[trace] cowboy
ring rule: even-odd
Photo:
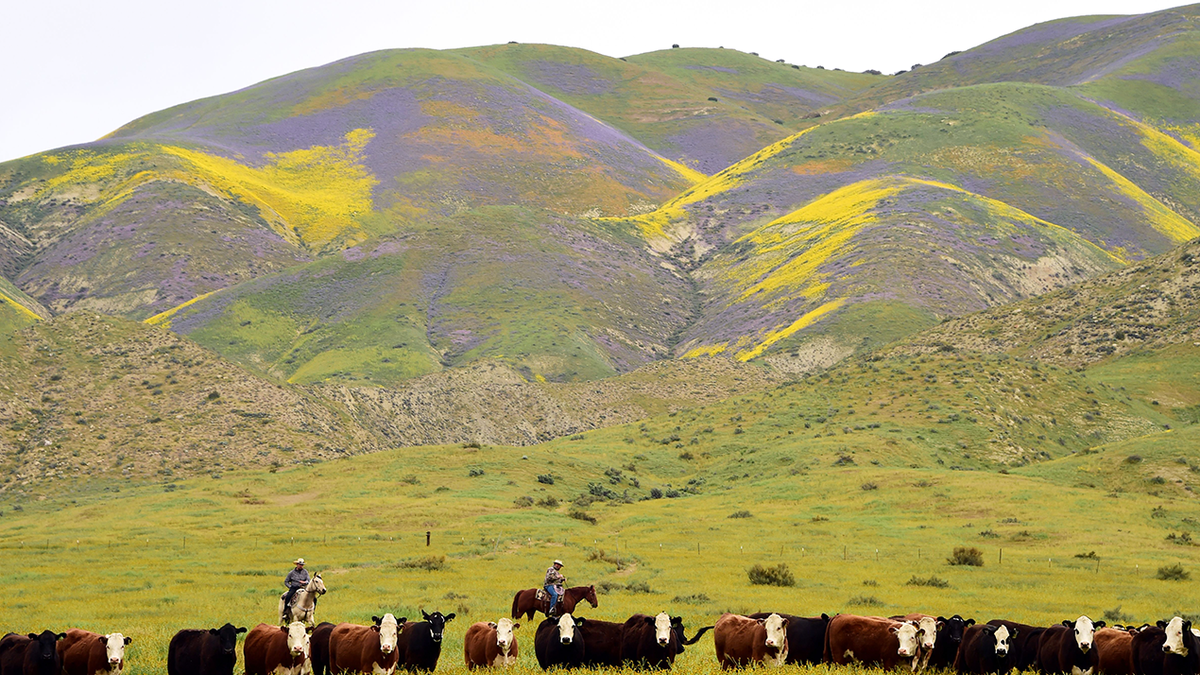
[[[552,566],[547,569],[544,584],[544,589],[550,597],[550,604],[547,615],[551,617],[554,613],[556,604],[561,596],[565,577],[560,571],[564,563],[560,560],[554,560]]]
[[[305,568],[305,560],[302,558],[297,558],[294,562],[295,568],[288,573],[284,582],[286,588],[288,589],[284,599],[284,606],[285,620],[290,620],[291,609],[290,605],[295,594],[298,590],[307,586],[310,580],[309,574]]]

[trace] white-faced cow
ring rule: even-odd
[[[310,632],[303,622],[295,621],[284,627],[260,623],[248,632],[243,645],[245,671],[247,675],[301,675],[304,670],[310,667]]]
[[[237,634],[248,632],[246,627],[234,627],[228,623],[218,629],[185,629],[178,632],[169,643],[167,665],[168,675],[232,675],[236,660]]]
[[[817,617],[803,617],[782,613],[777,614],[787,620],[787,630],[788,652],[785,664],[817,664],[822,662],[823,658],[826,631],[831,618],[825,613]],[[748,615],[751,619],[766,619],[771,613],[760,612]]]
[[[1012,653],[1011,649],[1012,641],[1018,634],[1015,628],[1012,632],[1007,625],[969,625],[964,632],[954,665],[955,671],[976,675],[988,675],[1008,672],[1012,666],[1011,659]]]
[[[1081,616],[1074,621],[1066,620],[1060,624],[1048,627],[1041,637],[1038,652],[1038,668],[1046,675],[1061,673],[1073,675],[1092,675],[1097,669],[1099,658],[1093,647],[1095,629],[1106,625],[1104,621],[1093,622],[1088,616]]]
[[[927,614],[913,613],[906,615],[889,617],[893,620],[902,621],[916,621],[918,626],[918,653],[912,664],[912,671],[923,670],[927,667],[936,647],[938,636],[944,625],[944,620]]]
[[[578,627],[587,623],[586,619],[573,617],[568,612],[557,618],[548,618],[540,623],[535,633],[535,654],[542,669],[547,670],[553,667],[578,668],[584,666],[585,654],[584,638],[579,634]]]
[[[124,668],[125,647],[133,641],[119,632],[103,635],[80,629],[67,630],[66,637],[59,641],[57,646],[62,662],[64,675],[94,675],[102,672],[108,675],[120,675]]]
[[[840,614],[831,619],[827,633],[824,660],[828,663],[843,665],[858,663],[890,670],[902,662],[911,668],[918,652],[917,623],[912,621],[897,621],[885,618]]]
[[[398,638],[404,619],[397,620],[392,614],[388,613],[381,617],[372,617],[375,625],[367,626],[345,623],[339,624],[332,629],[329,640],[329,668],[333,675],[344,673],[363,673],[375,675],[393,675],[399,662]]]
[[[1191,622],[1180,617],[1175,617],[1170,621],[1160,621],[1154,626],[1148,626],[1136,634],[1131,640],[1132,663],[1135,675],[1197,675],[1200,671],[1200,639],[1193,630]]]
[[[999,619],[992,619],[987,625],[1002,625],[1008,628],[1011,636],[1010,640],[1009,661],[1011,666],[1022,672],[1032,671],[1038,667],[1038,655],[1041,638],[1047,628]]]
[[[751,665],[764,665],[779,667],[786,663],[788,652],[787,628],[788,620],[774,613],[763,619],[755,619],[745,616],[727,613],[721,616],[713,630],[715,647],[717,659],[723,669],[741,668]]]
[[[515,631],[521,625],[506,617],[494,622],[476,622],[469,627],[464,638],[464,659],[469,670],[479,667],[508,667],[516,664],[519,652]]]

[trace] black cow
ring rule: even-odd
[[[619,667],[623,665],[622,651],[625,632],[625,624],[599,620],[590,619],[579,624],[578,633],[584,644],[584,665],[601,667],[606,666]]]
[[[45,629],[41,634],[31,633],[24,635],[9,633],[0,640],[0,675],[59,675],[62,668],[62,662],[57,650],[57,640],[67,637],[65,633],[55,633]]]
[[[1006,626],[1015,637],[1010,644],[1009,659],[1011,666],[1025,673],[1038,667],[1038,654],[1041,637],[1046,629],[1025,624],[1004,620],[995,619],[988,622],[988,625],[1001,626]]]
[[[933,651],[927,664],[927,668],[934,669],[948,669],[954,666],[967,627],[976,624],[975,619],[964,619],[956,614],[948,618],[939,616],[937,620],[942,627],[938,634]]]
[[[985,675],[991,673],[1007,673],[1012,666],[1012,658],[1015,654],[1012,650],[1014,639],[1020,636],[1020,629],[1011,629],[1005,625],[969,625],[965,630],[953,666],[957,672],[978,675]]]
[[[436,611],[430,614],[422,610],[423,622],[405,622],[397,640],[397,648],[401,655],[405,669],[409,672],[429,672],[435,670],[441,651],[445,624],[455,618],[455,613],[444,615]]]
[[[175,634],[169,643],[167,662],[167,675],[232,675],[237,660],[236,649],[239,634],[248,632],[246,627],[235,627],[231,624],[227,623],[219,629],[184,629]]]
[[[818,617],[802,617],[781,613],[777,614],[788,621],[786,628],[788,651],[785,664],[817,664],[822,663],[826,631],[831,618],[824,613]],[[766,619],[772,612],[760,612],[748,615],[752,619]]]
[[[310,658],[313,675],[328,675],[330,667],[330,654],[329,650],[330,636],[336,624],[328,622],[322,622],[313,629],[310,640]]]
[[[1200,671],[1200,640],[1191,630],[1191,622],[1175,616],[1170,622],[1159,621],[1156,626],[1148,626],[1133,636],[1131,649],[1134,675],[1197,675]]]
[[[1087,616],[1081,616],[1076,621],[1065,620],[1060,624],[1048,627],[1041,637],[1038,652],[1038,666],[1042,673],[1049,675],[1057,673],[1079,673],[1090,675],[1097,671],[1099,663],[1099,651],[1093,648],[1094,630],[1107,624],[1103,621],[1092,622]]]
[[[557,618],[549,618],[541,622],[536,630],[534,646],[538,663],[544,671],[552,667],[577,668],[584,666],[585,650],[585,642],[578,628],[587,623],[586,619],[572,617],[569,613]]]

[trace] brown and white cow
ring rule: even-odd
[[[505,616],[496,622],[476,622],[469,627],[464,638],[464,659],[469,670],[479,667],[507,667],[516,664],[520,652],[514,631],[521,626]]]
[[[724,670],[758,664],[780,667],[786,662],[788,651],[787,630],[788,620],[777,614],[772,614],[764,619],[754,619],[736,614],[726,613],[721,616],[713,629],[714,641],[717,659]]]
[[[284,627],[260,623],[248,632],[243,645],[245,671],[247,675],[302,675],[306,669],[311,670],[311,665],[307,664],[310,657],[310,631],[303,622],[295,621]]]
[[[854,663],[879,666],[886,670],[892,669],[902,662],[911,667],[918,653],[918,624],[913,621],[898,621],[885,618],[840,614],[832,618],[827,630],[824,660],[828,663],[843,665]]]
[[[111,675],[120,675],[124,666],[125,647],[133,641],[119,632],[103,635],[80,629],[67,630],[66,637],[58,641],[57,646],[65,675],[94,675],[102,672]]]
[[[376,675],[392,675],[399,661],[398,638],[400,627],[407,619],[398,620],[389,612],[382,617],[372,617],[376,625],[366,626],[347,623],[337,624],[330,634],[329,648],[330,672],[334,675],[345,673],[366,673]]]
[[[928,667],[929,661],[935,650],[937,637],[945,622],[939,621],[937,617],[925,614],[911,613],[903,616],[892,616],[890,620],[905,621],[916,621],[918,626],[918,653],[912,664],[912,671],[924,670]]]

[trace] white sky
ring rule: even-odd
[[[964,50],[1020,28],[1050,19],[1089,14],[1136,14],[1180,5],[1179,1],[1129,0],[633,0],[594,2],[531,0],[326,0],[213,0],[185,3],[174,0],[15,0],[5,3],[0,26],[0,63],[5,64],[0,96],[0,161],[95,139],[144,114],[198,98],[235,90],[266,79],[372,50],[401,47],[455,48],[515,41],[550,43],[585,48],[611,56],[625,56],[672,46],[724,47],[758,52],[762,57],[810,66],[891,72],[936,60],[952,50]]]

